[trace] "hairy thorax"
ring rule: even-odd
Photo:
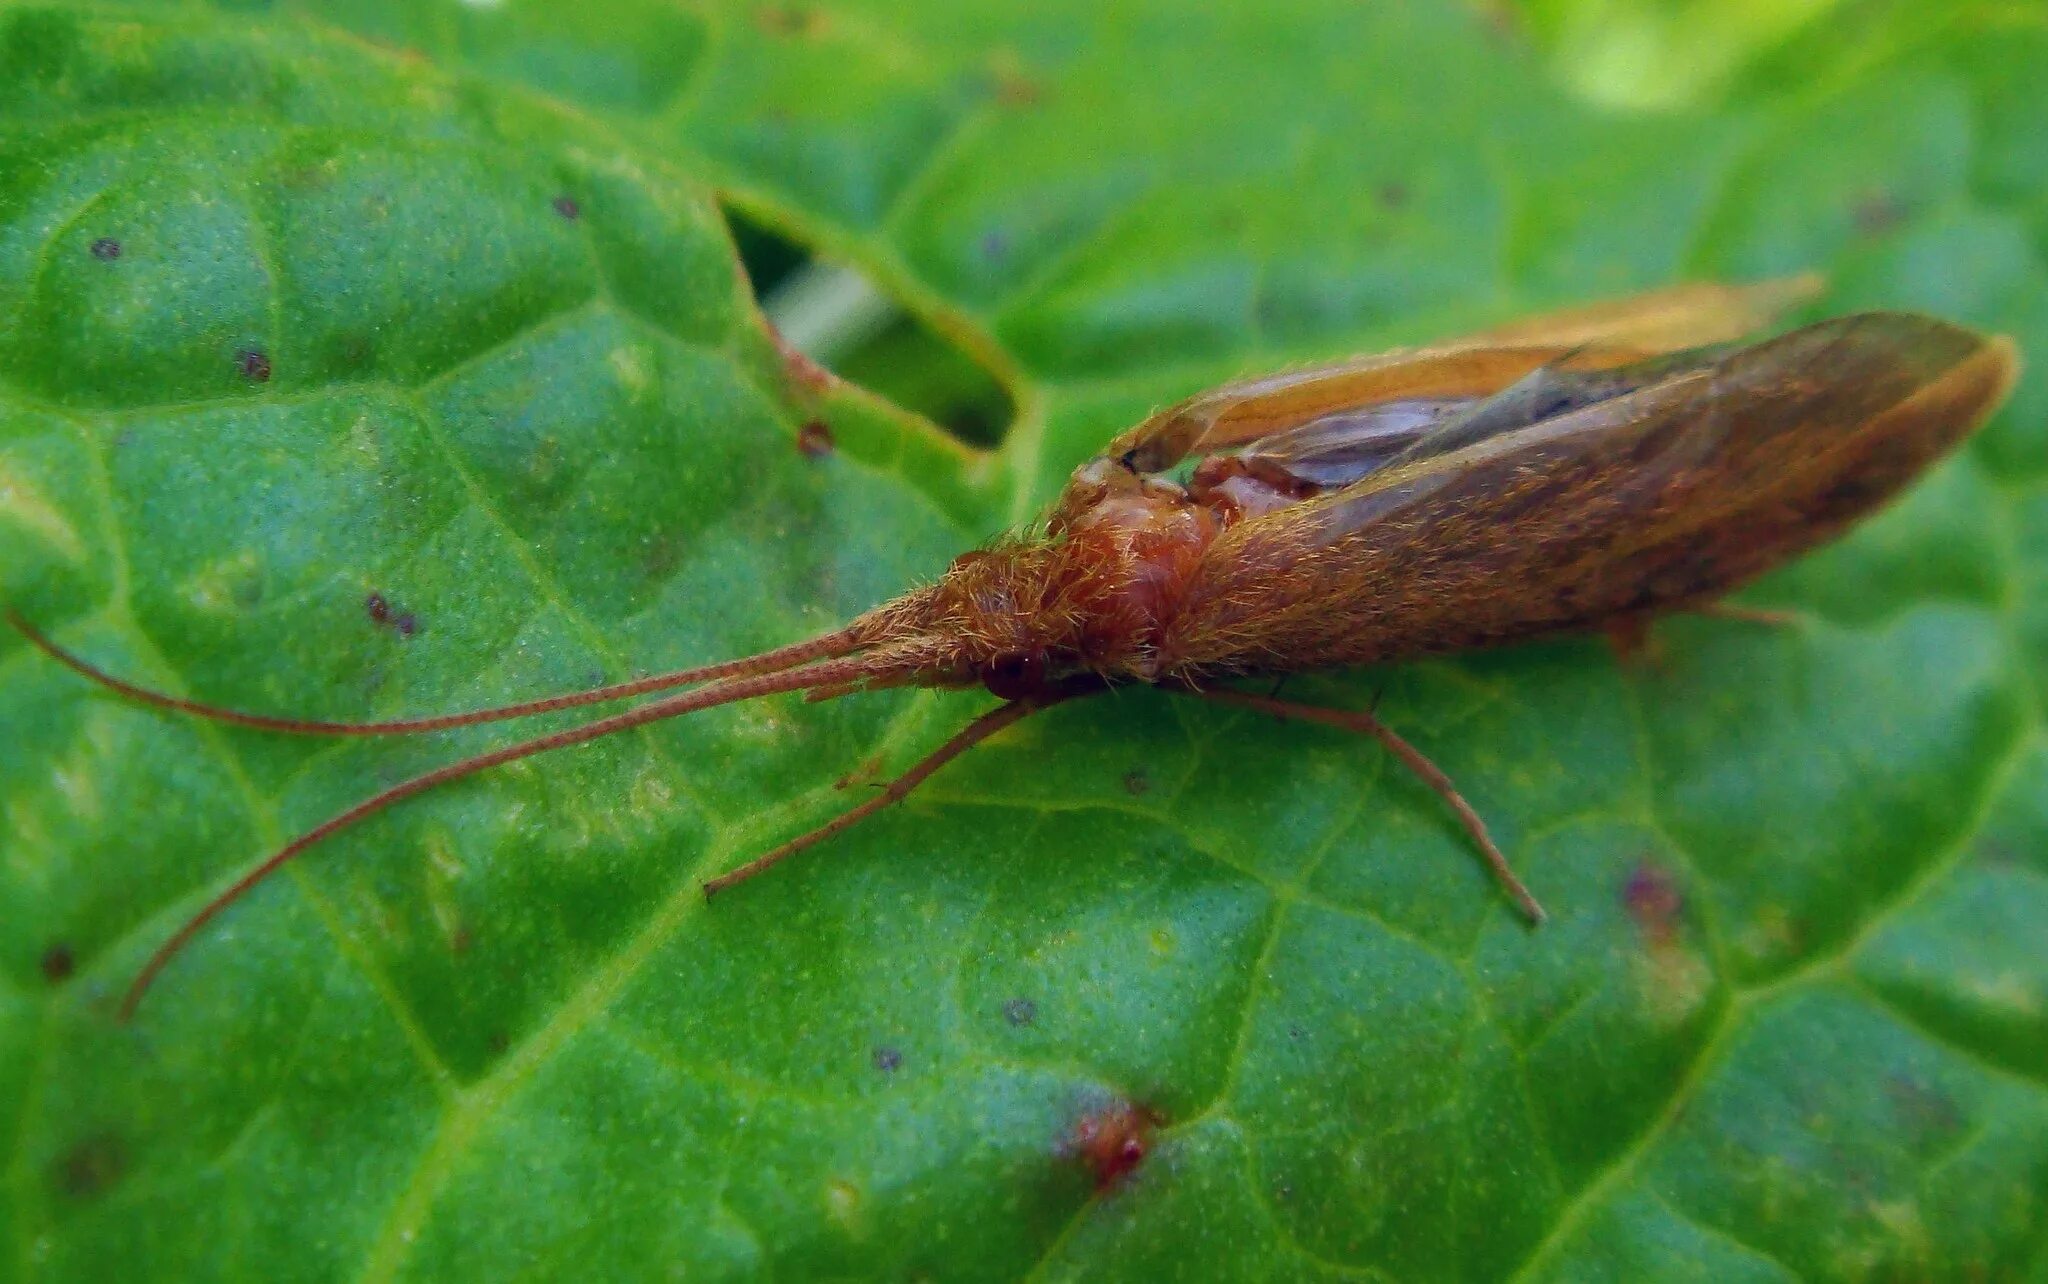
[[[1138,474],[1114,459],[1095,459],[1075,473],[1052,512],[1048,532],[1052,540],[1044,594],[1036,595],[1048,618],[1059,621],[1057,635],[1039,639],[1036,645],[1047,653],[1045,663],[1026,666],[1052,674],[1084,670],[1112,679],[1158,679],[1177,617],[1215,537],[1230,526],[1307,498],[1316,488],[1279,472],[1265,473],[1234,459],[1205,461],[1186,486],[1162,477]]]
[[[1110,460],[1097,460],[1074,474],[1052,516],[1051,533],[1063,552],[1062,587],[1079,626],[1074,645],[1082,665],[1106,674],[1150,678],[1158,643],[1185,599],[1186,589],[1224,521],[1175,482],[1136,474]]]
[[[1107,680],[1155,681],[1170,665],[1176,622],[1215,538],[1229,527],[1307,498],[1319,488],[1285,473],[1232,457],[1202,461],[1186,486],[1163,476],[1141,474],[1113,458],[1099,458],[1077,470],[1053,507],[1042,537],[1002,544],[958,557],[940,582],[914,598],[915,628],[928,639],[947,638],[944,657],[927,668],[927,680],[979,684],[1006,698],[1034,695],[1084,674]]]

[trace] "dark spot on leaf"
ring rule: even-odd
[[[1151,785],[1147,772],[1141,768],[1133,768],[1125,773],[1122,778],[1122,785],[1126,793],[1134,797],[1143,795],[1149,792]]]
[[[486,1046],[490,1054],[494,1056],[500,1056],[509,1050],[510,1042],[508,1035],[502,1031],[493,1031],[486,1037]]]
[[[1406,185],[1396,181],[1382,183],[1377,192],[1378,200],[1384,208],[1391,210],[1401,209],[1407,205],[1410,199],[1410,192]]]
[[[691,544],[682,532],[670,528],[646,540],[640,561],[648,577],[658,580],[668,579],[681,563]]]
[[[235,358],[237,370],[247,379],[256,383],[268,382],[272,374],[272,364],[267,354],[260,349],[246,348],[238,351]]]
[[[466,924],[457,924],[448,935],[448,947],[451,953],[458,956],[466,954],[473,944],[473,935]]]
[[[796,439],[799,452],[808,458],[815,459],[827,457],[833,453],[836,445],[834,436],[829,426],[821,420],[811,419],[801,426]]]
[[[1906,211],[1896,197],[1888,191],[1880,189],[1864,193],[1856,200],[1851,216],[1858,233],[1865,237],[1876,237],[1894,228],[1904,219]]]
[[[1028,1026],[1034,1023],[1037,1012],[1037,1006],[1033,1000],[1023,997],[1018,997],[1005,1001],[1002,1010],[1005,1019],[1010,1025],[1018,1027]]]
[[[1631,873],[1623,889],[1623,905],[1649,944],[1654,947],[1669,945],[1677,933],[1683,908],[1683,896],[1670,871],[1647,859],[1640,862]]]
[[[50,945],[43,953],[40,962],[40,969],[45,979],[53,984],[65,981],[75,973],[76,963],[72,948],[62,941]]]
[[[1975,852],[1985,863],[2004,866],[2015,866],[2020,864],[2019,853],[2006,843],[1994,838],[1980,838],[1974,844]]]
[[[884,1073],[892,1073],[902,1065],[902,1056],[899,1050],[884,1045],[873,1049],[872,1060],[875,1069]]]
[[[1490,36],[1500,41],[1516,41],[1524,34],[1513,5],[1504,0],[1485,0],[1478,7],[1477,11]]]
[[[983,258],[992,262],[1000,261],[1008,256],[1010,247],[1008,235],[999,231],[989,231],[980,238],[978,245],[979,251]]]
[[[566,220],[575,221],[580,217],[580,204],[574,197],[564,194],[555,196],[550,204],[556,213]]]
[[[823,34],[828,26],[827,17],[817,10],[797,5],[768,5],[757,11],[756,20],[759,29],[769,35],[779,37],[814,38]]]
[[[401,640],[409,639],[419,630],[418,618],[412,612],[403,612],[379,591],[372,591],[365,597],[364,604],[365,613],[374,624],[387,628]]]
[[[1297,1025],[1290,1025],[1287,1030],[1287,1034],[1290,1040],[1298,1041],[1305,1037],[1305,1030],[1301,1027]]]
[[[336,171],[331,161],[327,163],[296,164],[284,166],[278,171],[277,180],[280,186],[289,190],[319,190],[330,186]]]
[[[1894,1073],[1886,1076],[1886,1090],[1902,1123],[1923,1136],[1952,1134],[1963,1126],[1964,1118],[1956,1103],[1947,1096],[1929,1085],[1905,1074]]]
[[[1142,1165],[1151,1149],[1157,1127],[1163,1122],[1154,1110],[1121,1099],[1085,1115],[1076,1123],[1066,1150],[1089,1170],[1098,1191],[1106,1191],[1125,1180]]]
[[[998,58],[993,71],[993,87],[995,100],[1005,107],[1018,108],[1033,106],[1042,100],[1044,92],[1039,82],[1029,74],[1022,62],[1010,53]]]
[[[103,261],[113,261],[119,259],[122,253],[122,245],[118,240],[110,237],[102,237],[93,241],[90,247],[91,254],[97,259]]]
[[[65,1196],[79,1200],[91,1199],[104,1193],[124,1176],[128,1166],[127,1149],[118,1136],[111,1133],[99,1133],[80,1140],[58,1159],[53,1175],[56,1187]]]

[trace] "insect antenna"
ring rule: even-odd
[[[513,761],[580,744],[654,722],[718,706],[825,684],[842,684],[870,675],[887,678],[889,670],[869,656],[826,660],[793,671],[726,678],[689,692],[667,697],[581,725],[542,735],[446,764],[373,794],[302,834],[247,871],[188,918],[146,961],[123,996],[118,1012],[119,1020],[127,1022],[159,974],[208,923],[286,864],[321,841],[393,805],[438,786]]]
[[[1080,692],[1063,692],[1008,701],[978,717],[891,782],[880,793],[832,819],[730,871],[706,881],[702,888],[707,899],[726,889],[757,876],[783,860],[841,832],[878,811],[903,799],[928,777],[968,749],[1035,712],[1074,697]]]
[[[845,656],[863,646],[853,626],[811,639],[750,656],[522,702],[452,714],[374,721],[333,721],[253,713],[178,697],[127,681],[95,665],[54,642],[11,607],[0,608],[0,616],[30,644],[60,664],[100,686],[142,704],[228,724],[287,734],[340,737],[417,734],[530,716],[632,697],[702,682],[782,671],[806,662]]]

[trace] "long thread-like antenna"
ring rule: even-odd
[[[445,783],[494,767],[549,751],[588,742],[649,723],[739,701],[854,680],[873,669],[873,660],[857,657],[825,661],[790,672],[731,678],[587,723],[478,754],[432,770],[372,795],[297,837],[214,896],[153,953],[131,983],[120,1004],[119,1020],[128,1021],[157,976],[210,921],[302,852],[331,835],[397,803]]]
[[[100,686],[143,704],[229,724],[288,734],[341,737],[423,733],[530,716],[642,695],[692,684],[756,674],[778,672],[806,662],[848,655],[862,646],[851,627],[752,656],[507,705],[452,714],[379,721],[333,721],[251,713],[170,695],[121,679],[56,644],[11,607],[0,608],[0,616],[29,643],[60,664]]]

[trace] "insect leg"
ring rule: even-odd
[[[1658,664],[1660,657],[1656,639],[1652,635],[1650,617],[1639,614],[1617,617],[1607,622],[1601,629],[1617,660],[1624,665],[1647,659],[1652,668],[1662,667]]]
[[[766,871],[786,858],[839,833],[876,812],[903,799],[942,766],[980,742],[1037,711],[1072,697],[1076,692],[1055,692],[1048,695],[1009,701],[978,717],[887,785],[880,793],[834,818],[728,872],[706,881],[702,887],[707,898]]]
[[[1450,807],[1481,852],[1496,878],[1533,924],[1541,924],[1548,916],[1493,841],[1481,817],[1460,794],[1449,777],[1424,754],[1381,722],[1374,714],[1366,711],[1332,709],[1223,688],[1211,689],[1176,688],[1216,702],[1238,706],[1280,717],[1312,722],[1373,736]]]
[[[1656,617],[1640,613],[1614,617],[1599,627],[1618,660],[1625,664],[1644,661],[1654,670],[1662,667],[1662,649],[1652,629]],[[1673,611],[1705,618],[1769,628],[1786,629],[1798,627],[1804,620],[1798,612],[1748,606],[1724,601],[1710,601],[1677,608]]]
[[[1802,621],[1802,616],[1794,611],[1755,607],[1723,601],[1711,601],[1687,608],[1692,613],[1703,617],[1775,628],[1790,628],[1798,626]]]

